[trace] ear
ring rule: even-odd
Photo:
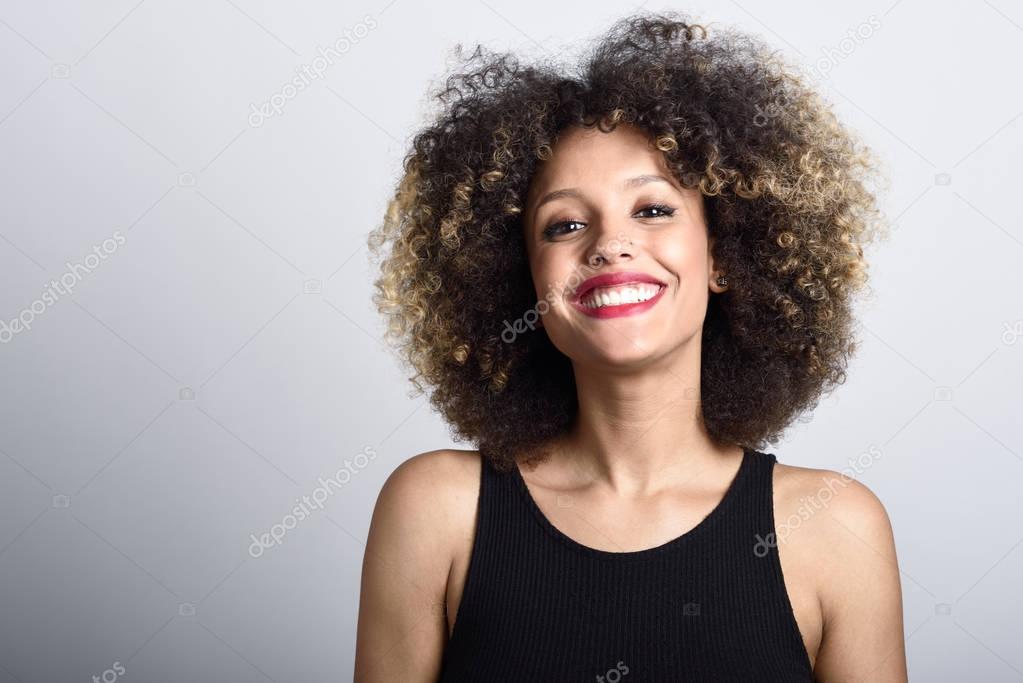
[[[727,287],[720,286],[717,282],[718,277],[727,274],[717,264],[713,254],[714,240],[714,236],[708,236],[708,286],[711,291],[715,293],[720,293],[726,291]]]

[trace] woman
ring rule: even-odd
[[[356,681],[869,681],[906,681],[900,584],[891,527],[882,505],[867,487],[837,472],[784,465],[762,449],[839,382],[854,348],[852,296],[867,280],[862,247],[880,228],[874,196],[867,188],[872,159],[798,75],[750,36],[697,26],[674,14],[641,14],[621,20],[591,49],[577,77],[478,49],[437,95],[445,109],[416,139],[397,193],[370,244],[389,248],[375,298],[413,370],[415,386],[430,385],[432,403],[476,450],[436,450],[401,463],[382,488],[373,516],[364,562],[355,671]]]

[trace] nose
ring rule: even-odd
[[[614,235],[602,236],[589,255],[587,260],[590,266],[595,268],[605,263],[610,264],[633,259],[635,247],[630,238],[622,232]]]

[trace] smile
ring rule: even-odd
[[[597,318],[608,318],[639,314],[653,307],[657,302],[667,287],[664,283],[644,273],[638,272],[616,272],[599,275],[586,281],[578,288],[576,296],[571,299],[572,306],[587,316]]]
[[[611,287],[600,287],[590,290],[582,299],[580,303],[592,309],[645,302],[656,296],[660,289],[658,285],[647,283],[639,283],[634,285],[626,285]]]

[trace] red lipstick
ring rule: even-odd
[[[661,297],[666,289],[665,283],[645,273],[638,271],[623,271],[604,273],[587,279],[576,288],[575,294],[571,297],[570,302],[574,308],[588,316],[596,318],[609,318],[625,316],[641,313],[653,307]],[[638,285],[654,285],[658,287],[656,293],[650,298],[644,301],[626,303],[602,305],[598,307],[590,307],[585,302],[588,294],[594,289],[602,287],[622,287],[629,284]]]

